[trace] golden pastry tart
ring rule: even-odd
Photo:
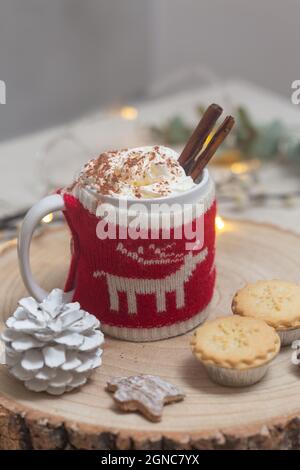
[[[212,365],[223,368],[228,369],[244,370],[258,367],[271,361],[278,354],[280,347],[280,338],[274,329],[261,320],[257,319],[231,315],[206,322],[195,331],[191,341],[192,350],[195,356],[205,365]]]
[[[273,279],[275,280],[261,280],[254,283],[250,283],[236,293],[233,299],[232,306],[233,313],[238,315],[260,319],[265,321],[277,330],[282,330],[300,328],[300,285],[294,283]]]

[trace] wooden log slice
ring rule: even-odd
[[[104,351],[103,366],[96,371],[89,383],[80,390],[58,397],[32,393],[24,388],[23,384],[11,377],[4,366],[0,366],[0,449],[66,449],[70,448],[103,449],[191,449],[300,448],[300,370],[291,365],[289,347],[282,351],[263,380],[252,387],[241,389],[224,388],[211,382],[202,367],[190,353],[190,333],[179,337],[154,343],[130,343],[107,338]],[[218,233],[218,249],[217,253],[218,279],[210,318],[230,313],[230,306],[233,294],[248,281],[267,278],[280,278],[300,282],[300,236],[270,226],[251,223],[227,221],[224,231]],[[117,410],[110,395],[104,390],[107,380],[113,376],[137,375],[142,373],[159,375],[164,379],[181,387],[186,392],[186,399],[182,402],[165,407],[162,422],[152,423],[136,413],[123,413]],[[33,242],[31,258],[34,274],[43,287],[48,288],[63,286],[69,258],[69,236],[66,228],[49,228]],[[2,330],[5,319],[14,311],[18,299],[27,295],[18,271],[16,243],[12,242],[2,247],[0,258],[0,326]]]

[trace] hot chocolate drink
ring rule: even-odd
[[[205,167],[230,131],[235,121],[231,116],[227,117],[207,143],[207,139],[223,109],[213,103],[206,111],[179,158],[176,152],[163,146],[143,147],[106,152],[86,164],[70,187],[61,189],[36,204],[28,213],[22,226],[19,242],[20,267],[25,284],[32,295],[40,301],[48,294],[34,281],[29,264],[29,247],[34,228],[45,215],[58,210],[63,211],[72,235],[70,270],[65,285],[65,296],[68,301],[79,301],[82,308],[98,317],[104,332],[118,338],[135,341],[152,341],[182,334],[200,324],[207,318],[215,284],[215,222],[216,206],[214,185],[208,171]]]

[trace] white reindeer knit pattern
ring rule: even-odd
[[[100,270],[94,271],[93,276],[95,278],[106,277],[110,302],[110,310],[119,311],[119,300],[118,293],[125,292],[127,297],[128,311],[131,314],[137,314],[137,301],[136,294],[148,295],[156,295],[156,304],[157,312],[162,312],[166,311],[166,293],[175,292],[176,296],[176,308],[179,309],[185,306],[184,285],[190,277],[198,264],[204,261],[208,253],[207,247],[194,256],[191,252],[184,256],[184,261],[181,267],[172,274],[160,279],[143,279],[127,278],[110,274]]]

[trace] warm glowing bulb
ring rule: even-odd
[[[54,215],[53,217],[53,213],[49,213],[49,214],[45,216],[42,220],[42,222],[46,223],[46,224],[50,223],[53,219]]]
[[[258,159],[254,159],[247,162],[236,162],[232,164],[230,168],[232,172],[233,173],[238,175],[241,174],[247,173],[251,171],[255,170],[260,166],[260,162]]]
[[[129,106],[125,106],[120,109],[120,114],[123,119],[130,120],[134,120],[136,119],[138,115],[138,111],[136,108]]]
[[[231,165],[231,169],[232,173],[237,174],[241,174],[245,173],[249,170],[249,166],[247,163],[243,162],[236,162]]]
[[[216,228],[219,232],[220,231],[224,230],[225,226],[225,223],[222,217],[220,216],[216,216],[215,223]]]

